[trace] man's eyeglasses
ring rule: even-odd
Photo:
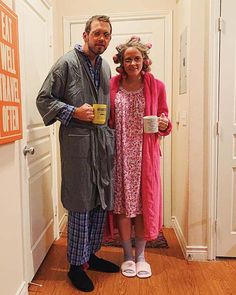
[[[128,58],[124,59],[124,62],[127,64],[131,64],[133,61],[138,64],[142,62],[143,58],[142,57],[138,57],[138,56],[134,58]]]
[[[107,32],[102,33],[98,31],[91,32],[91,34],[96,38],[101,38],[102,35],[104,38],[105,39],[110,39],[111,38],[111,34]]]

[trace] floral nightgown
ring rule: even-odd
[[[116,135],[116,145],[115,172],[115,187],[114,192],[115,196],[114,207],[114,213],[119,214],[124,214],[130,218],[142,213],[141,194],[141,175],[143,132],[143,120],[145,105],[145,100],[143,90],[142,88],[136,91],[127,91],[120,87],[115,99],[115,113]]]

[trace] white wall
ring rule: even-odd
[[[0,259],[0,276],[1,294],[10,295],[16,294],[16,293],[24,284],[23,259],[23,243],[21,205],[20,182],[19,152],[19,147],[18,142],[0,146],[0,183],[1,191],[0,206],[1,210],[0,219],[1,228]]]
[[[172,214],[183,236],[183,241],[186,247],[194,252],[200,258],[206,257],[207,233],[207,160],[207,146],[205,142],[207,138],[206,128],[208,120],[207,115],[207,102],[206,89],[208,88],[206,75],[208,60],[207,52],[208,44],[207,38],[208,30],[207,25],[208,9],[208,5],[207,1],[201,0],[179,0],[177,4],[175,18],[176,25],[174,36],[175,40],[173,82],[174,94],[173,92],[174,127],[172,135],[173,147],[172,145],[173,172],[172,195]],[[179,65],[180,35],[186,27],[188,32],[187,45],[187,94],[179,94]],[[177,124],[177,114],[181,116],[183,112],[187,112],[187,125],[185,126],[181,121]]]
[[[207,98],[205,95],[205,83],[208,83],[205,79],[205,68],[207,65],[207,60],[205,60],[205,49],[206,45],[205,41],[206,11],[206,0],[193,0],[191,4],[190,31],[190,62],[189,66],[191,70],[190,72],[189,89],[190,89],[189,96],[189,179],[189,206],[188,215],[189,220],[188,241],[188,245],[206,245],[206,227],[207,223],[206,206],[206,201],[204,193],[206,185],[204,175],[204,171],[206,164],[204,161],[204,139],[205,131],[204,126],[208,119],[205,115],[205,101]]]
[[[188,119],[189,115],[189,72],[190,74],[189,65],[189,44],[190,24],[189,26],[190,18],[190,1],[183,1],[179,0],[176,8],[175,13],[174,39],[173,62],[173,97],[172,101],[173,117],[172,146],[172,214],[176,219],[182,231],[183,236],[187,239],[188,233],[188,209],[189,187],[189,173],[188,169],[189,163],[188,164],[189,150],[189,123]],[[180,48],[180,37],[186,28],[187,30],[187,85],[187,92],[183,94],[179,94]],[[181,116],[185,111],[187,114],[187,125],[182,123]]]
[[[0,284],[1,294],[8,295],[13,295],[18,293],[16,292],[21,292],[21,294],[26,294],[24,279],[23,258],[23,243],[21,205],[20,169],[19,160],[20,158],[19,153],[21,152],[19,146],[19,141],[3,145],[0,145],[0,186],[1,190],[0,205],[1,210],[0,215],[1,234],[0,253]],[[3,1],[11,8],[12,8],[12,1]]]

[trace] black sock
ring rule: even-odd
[[[88,276],[85,271],[84,271],[82,266],[71,265],[68,274],[68,276],[71,282],[74,287],[81,291],[87,292],[91,292],[94,288],[93,282],[92,281]]]
[[[111,262],[98,257],[94,254],[91,254],[88,262],[89,266],[89,269],[104,272],[111,273],[115,273],[120,271],[120,270],[119,266]]]

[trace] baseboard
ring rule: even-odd
[[[67,224],[68,214],[66,213],[65,212],[61,219],[59,223],[59,234],[60,236],[63,231],[64,231]]]
[[[179,243],[183,254],[186,259],[186,250],[187,246],[186,241],[183,234],[180,226],[179,225],[177,218],[174,216],[172,216],[171,219],[172,226],[174,230]]]
[[[182,231],[177,219],[175,216],[172,216],[172,226],[174,230],[178,240],[183,254],[185,258],[186,259],[190,261],[206,261],[208,257],[208,251],[207,246],[188,246],[186,242],[185,238]]]
[[[22,282],[22,283],[15,295],[28,295],[28,284],[26,282]]]
[[[208,260],[208,255],[207,246],[187,246],[186,251],[186,256],[189,261],[191,260],[196,261],[204,261]]]

